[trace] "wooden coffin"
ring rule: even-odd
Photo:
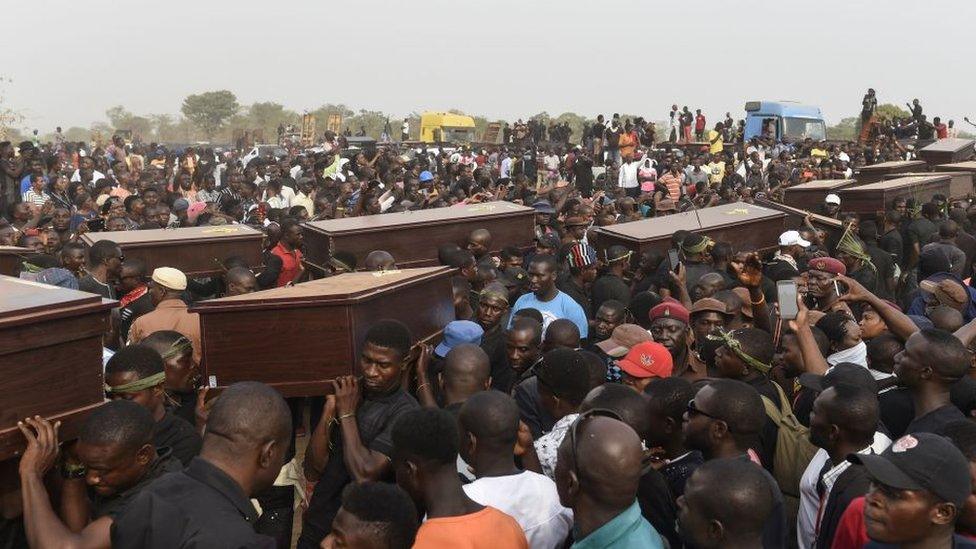
[[[252,269],[262,264],[262,232],[246,225],[218,226],[89,233],[83,235],[82,240],[89,246],[100,240],[111,240],[118,244],[126,258],[137,258],[146,262],[149,272],[158,267],[165,266],[177,268],[189,276],[208,276],[221,272],[220,262],[231,256],[241,256]]]
[[[23,261],[25,261],[29,255],[34,254],[34,250],[26,248],[14,246],[0,246],[0,274],[15,277],[19,275]]]
[[[973,173],[964,171],[936,171],[932,172],[923,172],[887,175],[884,180],[895,179],[901,177],[910,177],[917,176],[921,177],[932,176],[947,176],[950,178],[949,187],[949,193],[947,196],[953,199],[961,199],[970,196],[973,192]]]
[[[858,169],[855,174],[855,179],[858,184],[864,184],[882,181],[886,175],[892,174],[923,171],[927,169],[927,165],[924,161],[918,160],[911,161],[893,161],[880,163],[862,167]]]
[[[784,201],[787,205],[806,210],[811,210],[823,204],[825,199],[828,194],[836,193],[839,190],[854,185],[856,181],[848,179],[833,179],[829,180],[818,180],[800,184],[795,186],[789,187],[784,190]]]
[[[653,250],[663,253],[670,248],[673,234],[679,230],[685,230],[708,236],[716,241],[731,242],[737,251],[762,250],[776,246],[778,236],[784,231],[786,214],[766,207],[740,202],[731,204],[603,227],[597,228],[597,248],[601,250],[613,245],[622,245],[638,253]]]
[[[872,217],[887,209],[895,198],[913,199],[919,204],[930,201],[935,194],[942,194],[949,197],[950,176],[946,175],[927,175],[903,177],[842,189],[839,193],[842,203],[842,210],[846,212],[855,212],[863,216]]]
[[[337,376],[357,374],[360,349],[367,329],[378,320],[390,318],[402,321],[409,327],[415,340],[427,339],[438,333],[455,316],[450,278],[454,270],[444,266],[381,272],[357,272],[249,294],[199,302],[190,309],[200,314],[201,323],[203,367],[206,381],[211,387],[223,387],[239,381],[261,381],[274,387],[287,396],[308,396],[324,394],[331,389],[329,381]]]
[[[109,326],[109,310],[117,303],[92,294],[8,277],[0,275],[0,371],[3,375],[0,379],[0,461],[19,455],[24,447],[24,438],[16,426],[17,421],[29,416],[40,415],[53,421],[62,421],[60,432],[63,440],[74,438],[85,416],[104,401],[102,350],[102,336]]]
[[[942,164],[961,162],[970,160],[976,156],[974,149],[975,141],[971,139],[953,138],[941,139],[918,150],[917,156],[931,166],[936,166]]]
[[[535,211],[531,208],[507,202],[499,201],[480,204],[309,222],[305,224],[304,249],[307,260],[316,265],[325,265],[333,253],[339,251],[354,254],[360,267],[369,251],[384,250],[392,254],[400,268],[437,265],[437,246],[452,242],[464,245],[470,232],[480,228],[488,229],[492,236],[492,252],[496,252],[507,246],[529,246],[533,240]]]
[[[808,215],[811,222],[815,228],[826,231],[830,235],[834,235],[837,239],[842,235],[843,225],[842,221],[806,210],[768,200],[757,199],[755,203],[782,212],[788,216],[785,223],[786,229],[799,230],[805,226],[805,219]]]
[[[971,160],[971,161],[943,164],[933,167],[933,170],[938,173],[945,173],[949,172],[954,173],[968,173],[973,183],[976,184],[976,160]]]

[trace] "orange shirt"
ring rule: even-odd
[[[278,279],[276,283],[276,287],[281,287],[294,280],[302,268],[301,263],[303,256],[300,250],[288,250],[280,241],[277,246],[271,252],[282,260],[282,268]]]
[[[475,513],[460,516],[428,519],[419,528],[413,549],[442,549],[446,547],[457,549],[476,549],[521,548],[528,549],[528,545],[524,532],[514,518],[492,507],[487,507]]]

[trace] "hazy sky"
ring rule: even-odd
[[[975,115],[976,0],[822,0],[818,1],[768,0],[621,1],[459,0],[340,1],[326,0],[120,2],[116,0],[3,2],[4,20],[17,23],[0,53],[0,75],[14,79],[6,87],[6,103],[27,115],[26,125],[44,131],[105,120],[104,110],[119,103],[136,113],[177,113],[186,94],[225,88],[236,93],[241,103],[272,100],[298,111],[328,103],[383,110],[395,116],[415,111],[457,108],[495,118],[526,117],[543,110],[553,114],[572,110],[589,116],[617,111],[664,119],[671,103],[703,108],[712,121],[728,110],[741,117],[744,101],[755,99],[790,99],[821,106],[829,124],[858,112],[865,88],[876,87],[881,102],[901,103],[919,96],[927,114],[958,119]]]

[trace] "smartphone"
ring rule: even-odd
[[[797,285],[795,281],[791,280],[782,280],[777,282],[777,296],[779,311],[779,317],[784,320],[792,320],[796,318],[798,313],[797,296]]]
[[[669,249],[668,254],[669,267],[672,271],[677,272],[680,265],[680,260],[677,249]]]

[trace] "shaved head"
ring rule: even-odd
[[[207,418],[204,445],[205,451],[209,446],[252,447],[260,445],[267,441],[281,441],[291,436],[291,416],[290,411],[281,395],[269,386],[256,382],[241,382],[232,385],[218,397]]]
[[[581,335],[579,329],[573,321],[566,319],[557,319],[551,323],[546,330],[543,345],[543,349],[548,351],[557,348],[577,349],[580,345],[580,339]]]
[[[389,252],[382,250],[376,250],[369,253],[366,257],[364,263],[367,271],[377,271],[392,270],[396,268],[395,259]]]
[[[642,448],[640,438],[634,430],[622,421],[602,416],[584,416],[577,428],[575,443],[575,464],[573,453],[573,437],[566,435],[559,449],[556,477],[561,502],[567,507],[576,508],[576,503],[584,499],[589,500],[592,506],[604,509],[621,511],[629,507],[634,501],[642,471]]]
[[[516,442],[519,426],[519,410],[515,401],[508,395],[498,391],[489,391],[478,392],[468,398],[462,407],[459,414],[459,421],[463,429],[475,436],[480,444],[487,444],[492,447],[502,448],[509,453]]]
[[[469,395],[485,389],[490,379],[491,367],[489,358],[485,351],[477,345],[471,344],[461,344],[456,346],[447,354],[441,380],[445,391],[455,395]]]

